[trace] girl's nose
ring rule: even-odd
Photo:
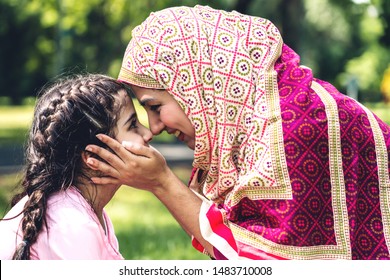
[[[142,136],[145,142],[145,143],[149,143],[152,140],[153,136],[152,132],[147,128],[143,126],[143,130],[142,134],[143,132]]]

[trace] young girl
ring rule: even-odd
[[[104,209],[121,184],[109,184],[97,187],[89,178],[99,173],[85,165],[92,155],[85,150],[86,145],[92,142],[100,146],[104,145],[96,137],[97,132],[110,135],[120,141],[134,141],[146,146],[152,137],[151,132],[139,123],[136,113],[126,87],[112,78],[96,74],[88,74],[61,79],[47,88],[39,99],[35,108],[34,117],[27,145],[25,171],[22,183],[23,191],[12,200],[12,208],[0,222],[0,259],[123,259],[120,253],[113,226]]]

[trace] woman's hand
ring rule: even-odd
[[[94,145],[87,146],[86,150],[96,154],[108,163],[105,163],[94,158],[88,158],[87,163],[92,169],[101,171],[108,176],[106,177],[91,178],[97,184],[117,183],[124,184],[141,189],[151,191],[167,208],[182,227],[190,236],[194,236],[204,247],[205,249],[213,255],[213,248],[211,244],[204,239],[200,231],[199,218],[199,213],[202,202],[200,198],[196,195],[169,169],[163,156],[155,148],[128,143],[125,147],[115,140],[105,135],[98,135],[99,139],[110,147],[115,153]]]
[[[87,145],[86,150],[95,154],[107,162],[106,163],[95,158],[90,157],[87,161],[88,166],[92,169],[101,171],[107,177],[95,177],[91,178],[94,183],[99,184],[106,184],[111,183],[128,185],[140,189],[148,190],[153,192],[155,188],[161,187],[166,179],[170,176],[172,172],[167,165],[163,156],[154,147],[148,147],[137,144],[125,143],[125,147],[117,141],[106,135],[99,134],[97,137],[114,151],[114,153],[95,145]]]

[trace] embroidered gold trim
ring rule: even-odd
[[[270,88],[270,93],[267,97],[267,101],[270,109],[269,117],[270,141],[272,164],[275,171],[276,188],[268,188],[263,195],[257,197],[253,197],[253,199],[267,198],[278,199],[292,199],[292,190],[291,181],[289,176],[285,152],[283,129],[282,124],[279,92],[277,80],[277,73],[273,68],[276,60],[281,54],[283,42],[284,41],[280,40],[276,51],[271,59],[272,63],[266,68],[268,69],[265,83],[266,89]]]
[[[380,202],[380,207],[382,215],[383,231],[387,247],[390,248],[390,181],[388,169],[388,154],[384,138],[381,130],[377,121],[372,112],[368,110],[365,106],[361,105],[361,106],[365,111],[368,117],[371,126],[373,131],[374,138],[375,144],[376,158],[378,169],[379,190]]]
[[[146,75],[133,73],[125,68],[122,67],[119,74],[118,79],[118,80],[141,87],[153,89],[164,89],[164,87],[157,81],[153,79]]]
[[[275,45],[275,49],[264,74],[264,80],[267,97],[267,104],[270,109],[269,118],[270,124],[268,128],[271,134],[270,143],[276,143],[272,145],[270,144],[271,156],[273,160],[273,166],[275,166],[275,186],[269,187],[255,187],[242,189],[234,193],[234,196],[229,197],[231,200],[229,205],[232,206],[240,202],[245,196],[252,200],[265,199],[292,199],[292,191],[291,182],[289,177],[284,147],[280,104],[279,95],[279,91],[277,81],[277,74],[273,68],[275,62],[281,54],[283,43],[284,42],[280,39],[277,45]]]
[[[229,225],[235,237],[238,241],[249,245],[269,253],[289,259],[300,259],[304,260],[315,259],[352,259],[349,231],[349,226],[345,190],[344,175],[342,165],[342,157],[340,141],[340,131],[337,107],[335,100],[330,95],[322,86],[313,81],[312,87],[325,105],[325,110],[328,117],[329,145],[330,171],[332,190],[332,203],[334,214],[334,224],[335,236],[337,245],[325,245],[302,247],[283,245],[268,240],[263,237],[231,223]]]

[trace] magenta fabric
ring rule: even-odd
[[[332,205],[329,150],[327,117],[323,103],[311,88],[313,77],[310,69],[299,67],[299,57],[285,44],[281,58],[275,63],[275,69],[278,73],[278,85],[280,92],[280,103],[282,112],[284,141],[286,158],[293,191],[293,200],[256,200],[244,199],[229,211],[229,220],[276,243],[291,246],[303,247],[323,245],[336,245],[333,209]],[[380,195],[375,149],[375,143],[371,127],[365,112],[357,102],[340,93],[331,84],[316,79],[331,95],[337,104],[341,135],[342,165],[344,172],[345,189],[352,254],[352,259],[389,259],[390,257],[384,234],[379,193]],[[390,151],[390,127],[377,118],[386,143],[387,150]]]

